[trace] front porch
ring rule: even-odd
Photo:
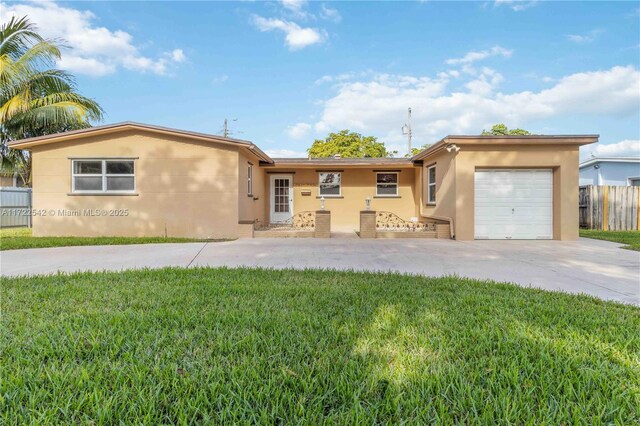
[[[450,225],[446,223],[439,223],[432,221],[406,220],[391,212],[366,210],[360,212],[360,222],[357,230],[337,232],[331,229],[331,220],[332,212],[329,210],[301,211],[288,219],[279,223],[273,223],[266,226],[256,227],[253,231],[253,238],[336,238],[428,238],[451,239]]]
[[[267,226],[259,227],[254,230],[253,236],[257,238],[270,238],[274,237],[287,238],[330,238],[330,211],[318,210],[320,211],[306,211],[300,212],[287,219],[280,222],[268,224]]]

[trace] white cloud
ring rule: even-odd
[[[346,81],[352,79],[356,77],[356,73],[351,72],[347,73],[342,73],[334,76],[330,75],[325,75],[315,81],[314,84],[319,85],[325,83],[337,83]],[[366,73],[361,73],[362,76]]]
[[[274,149],[270,150],[265,150],[265,153],[272,158],[307,158],[309,153],[302,151],[298,151],[286,149]]]
[[[567,35],[567,39],[575,43],[579,44],[583,44],[590,43],[597,39],[600,34],[604,32],[603,30],[599,29],[595,29],[586,34],[582,35],[578,35],[574,34]]]
[[[287,128],[286,132],[290,138],[295,139],[301,139],[308,135],[312,127],[310,124],[301,122]]]
[[[287,9],[292,11],[297,12],[301,11],[306,4],[306,0],[281,0],[282,6]]]
[[[468,82],[465,86],[469,91],[469,93],[485,96],[489,95],[504,79],[502,75],[494,70],[486,67],[483,67],[479,76],[474,80]]]
[[[488,68],[483,68],[478,76],[471,77],[462,91],[458,89],[459,80],[452,80],[448,74],[442,72],[433,78],[382,74],[374,77],[368,81],[348,81],[336,87],[337,93],[322,104],[323,109],[320,120],[314,124],[315,130],[322,133],[346,128],[380,136],[383,141],[392,144],[403,144],[404,139],[398,127],[405,122],[407,108],[412,106],[414,134],[417,144],[428,143],[446,134],[477,133],[497,122],[503,122],[514,127],[526,127],[530,123],[537,120],[580,114],[596,114],[602,116],[626,116],[640,111],[640,73],[634,66],[618,67],[602,71],[576,73],[560,79],[551,87],[537,92],[527,91],[503,93],[496,90],[503,76]],[[593,131],[586,122],[584,132]]]
[[[458,64],[467,65],[477,61],[483,60],[489,57],[496,56],[510,57],[514,51],[507,49],[500,46],[495,46],[488,50],[478,51],[471,51],[466,54],[461,58],[455,58],[447,59],[446,63],[450,65],[456,65]]]
[[[0,3],[0,7],[3,11],[1,20],[5,22],[15,16],[19,17],[28,16],[31,21],[38,26],[40,34],[48,38],[61,39],[68,48],[63,51],[62,59],[58,63],[59,67],[73,72],[97,76],[113,73],[120,67],[141,72],[151,72],[162,75],[167,73],[172,63],[183,62],[186,58],[182,49],[165,52],[155,59],[142,55],[129,33],[121,30],[112,30],[95,25],[96,16],[90,12],[61,6],[52,1],[19,4],[9,3]]]
[[[494,5],[496,7],[504,5],[510,8],[514,11],[522,11],[534,6],[538,3],[538,0],[495,0]]]
[[[182,49],[174,49],[171,53],[171,57],[174,62],[180,63],[185,61],[186,57]]]
[[[212,81],[215,85],[216,84],[222,83],[228,80],[228,75],[224,74],[222,75],[221,75],[213,77]]]
[[[284,9],[286,13],[283,13],[291,18],[302,20],[315,19],[315,16],[305,10],[305,8],[307,5],[307,0],[280,0],[280,3]]]
[[[57,66],[62,69],[72,71],[81,74],[97,77],[110,74],[116,72],[117,66],[112,63],[105,63],[95,58],[84,58],[79,56],[65,55],[57,62]]]
[[[331,8],[327,6],[323,3],[322,5],[321,3],[320,13],[320,17],[324,19],[332,21],[337,23],[341,21],[342,17],[338,11],[338,10]]]
[[[314,44],[322,43],[326,37],[326,31],[313,28],[302,28],[296,23],[275,18],[265,18],[254,14],[253,19],[254,25],[262,32],[277,30],[282,31],[285,35],[285,42],[290,50],[298,50]]]
[[[608,144],[597,143],[593,145],[589,145],[581,147],[581,157],[588,157],[592,155],[598,157],[608,157],[631,156],[640,157],[640,140],[624,140],[616,143]]]

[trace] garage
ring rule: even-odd
[[[553,174],[551,169],[504,169],[490,170],[475,170],[474,185],[474,231],[475,239],[553,239]]]

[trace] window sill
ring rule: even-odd
[[[436,205],[436,203],[426,203],[425,206],[430,207],[435,207]]]
[[[345,197],[343,196],[331,196],[326,195],[322,196],[316,196],[316,199],[320,199],[324,197],[326,199],[342,199]]]
[[[137,193],[130,193],[124,192],[120,193],[114,192],[71,192],[66,194],[68,195],[66,196],[139,196],[139,194]]]
[[[402,196],[398,195],[376,195],[372,198],[381,198],[379,199],[390,198],[392,199],[397,198],[402,198]]]

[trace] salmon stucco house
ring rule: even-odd
[[[166,236],[208,238],[252,237],[265,229],[279,229],[287,223],[293,231],[303,232],[324,226],[330,232],[360,231],[362,236],[407,236],[430,235],[461,240],[484,239],[575,239],[578,235],[578,150],[580,145],[597,142],[598,135],[474,136],[448,136],[411,158],[271,158],[251,142],[137,123],[126,122],[11,142],[11,148],[31,150],[33,158],[33,235],[38,236]]]

